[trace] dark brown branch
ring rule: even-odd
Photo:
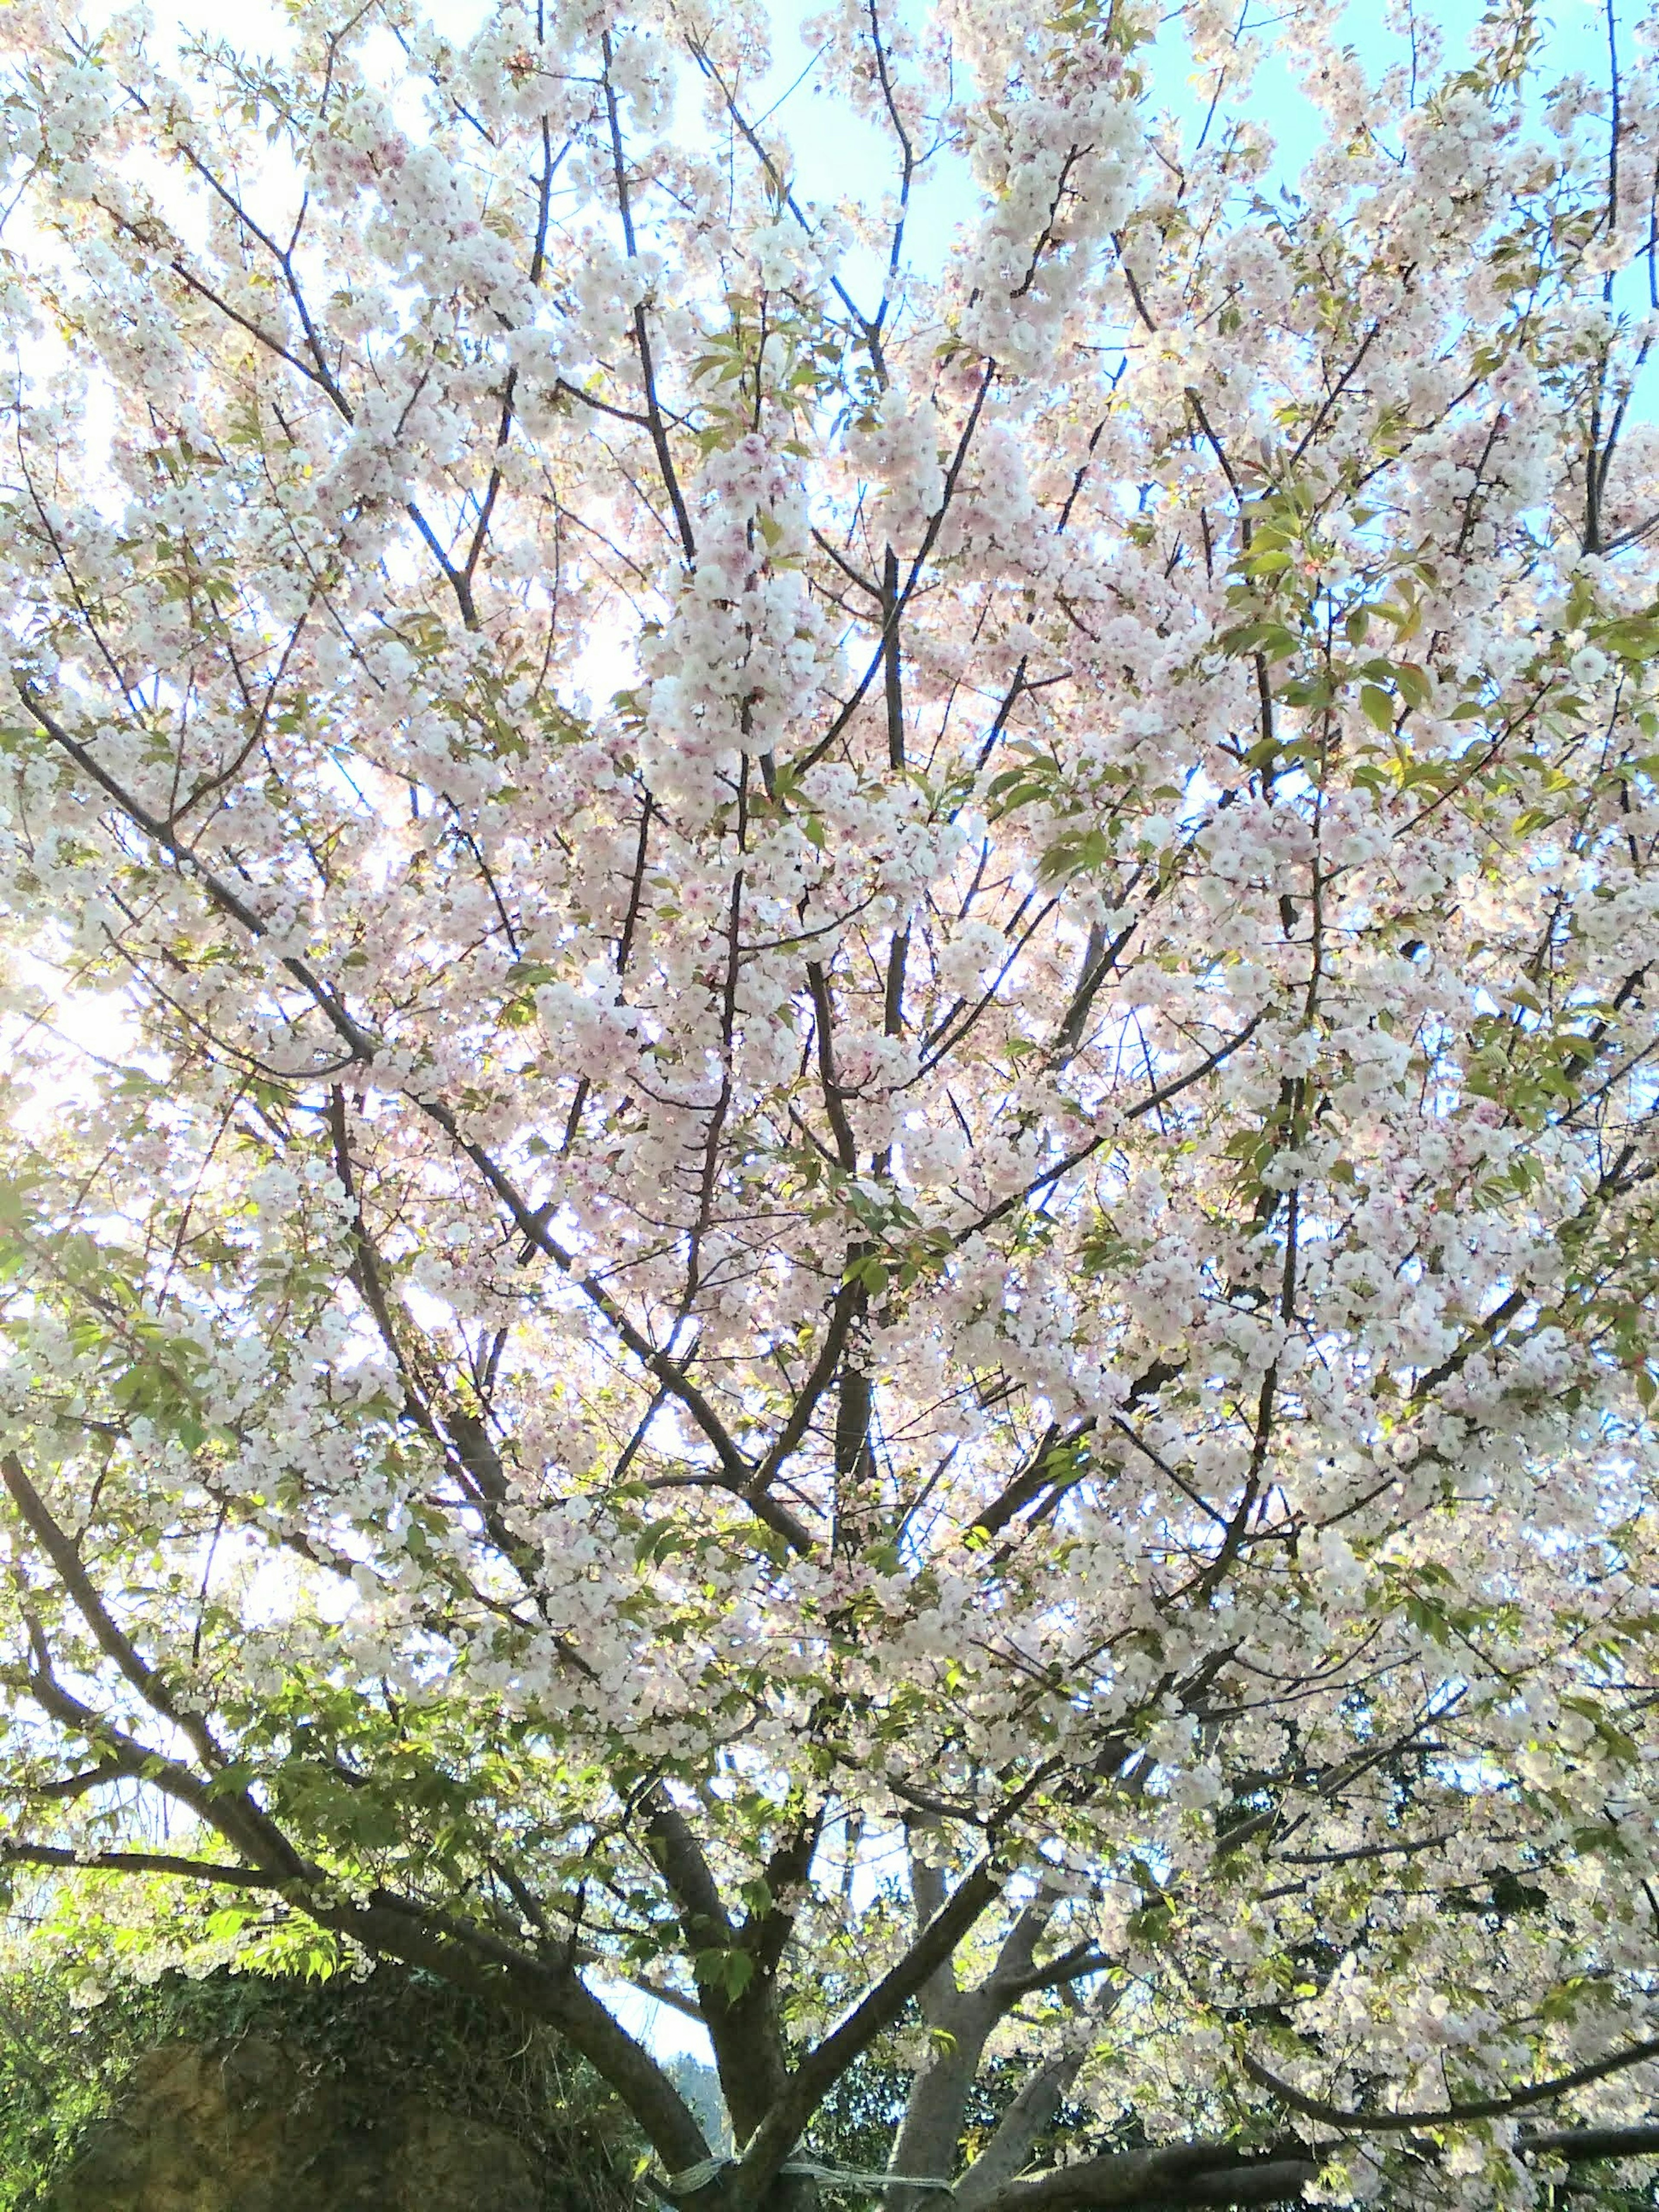
[[[1297,2142],[1252,2154],[1213,2142],[1172,2145],[1138,2151],[1107,2154],[1005,2185],[982,2209],[982,2212],[1116,2212],[1116,2208],[1163,2207],[1166,2212],[1186,2206],[1275,2204],[1295,2199],[1319,2172],[1320,2156]]]
[[[748,2212],[759,2200],[811,2113],[848,2068],[902,2011],[907,2003],[950,1957],[1003,1889],[1007,1875],[993,1854],[977,1862],[907,1952],[836,2027],[809,2051],[749,2144],[741,2163],[731,2212]]]
[[[350,1937],[374,1954],[392,1957],[427,1971],[492,2004],[504,2004],[556,2027],[622,2097],[661,2158],[675,2169],[695,2166],[708,2156],[708,2148],[695,2118],[665,2074],[586,1986],[574,1967],[548,1964],[471,1926],[379,1890],[365,1904],[307,1902],[305,1910],[319,1924]]]
[[[1242,2063],[1248,2077],[1289,2108],[1324,2124],[1358,2133],[1409,2132],[1418,2129],[1496,2118],[1546,2102],[1659,2056],[1659,2038],[1651,2038],[1589,2065],[1528,2086],[1508,2094],[1423,2112],[1370,2113],[1347,2110],[1304,2094],[1246,2054]]]
[[[952,1249],[957,1249],[1082,1164],[1112,1139],[1104,1131],[1040,1172],[1026,1185],[976,1218],[954,1237]],[[1158,1086],[1123,1113],[1123,1121],[1133,1121],[1146,1117],[1213,1072],[1254,1034],[1266,1017],[1259,1012],[1192,1068]]]
[[[86,1853],[59,1848],[17,1843],[0,1840],[0,1861],[62,1869],[165,1874],[211,1883],[266,1889],[283,1888],[287,1877],[270,1871],[222,1863],[197,1860],[173,1854],[116,1850]]]
[[[1186,2207],[1271,2205],[1295,2202],[1323,2162],[1320,2148],[1289,2139],[1249,2151],[1216,2142],[1166,2145],[1146,2150],[1107,2154],[1008,2184],[978,2208],[978,2212],[1116,2212],[1142,2206],[1172,2212]],[[1635,2124],[1522,2135],[1516,2147],[1525,2154],[1559,2159],[1571,2165],[1659,2154],[1659,2124]]]
[[[463,1132],[457,1115],[439,1099],[419,1096],[414,1103],[476,1167],[523,1237],[551,1261],[607,1322],[628,1349],[684,1407],[717,1455],[726,1488],[750,1503],[758,1516],[797,1552],[811,1551],[811,1537],[799,1521],[770,1498],[749,1496],[753,1471],[703,1392],[690,1380],[682,1364],[653,1345],[601,1282],[581,1271],[574,1255],[560,1243],[493,1158]],[[40,725],[131,821],[194,877],[210,902],[256,939],[264,934],[264,923],[246,900],[211,872],[177,837],[170,825],[124,789],[50,712],[25,676],[19,682],[20,691]],[[379,1040],[351,1015],[337,993],[298,957],[283,954],[279,965],[299,983],[349,1048],[354,1060],[368,1065],[379,1048]]]
[[[155,1714],[180,1731],[210,1774],[223,1767],[226,1758],[203,1716],[179,1702],[159,1669],[145,1660],[108,1611],[87,1571],[77,1547],[48,1509],[15,1454],[0,1457],[0,1478],[19,1515],[50,1561],[62,1585],[97,1643]],[[243,1791],[217,1793],[215,1824],[240,1849],[292,1877],[302,1863],[277,1828]]]
[[[683,550],[688,567],[696,565],[697,546],[668,440],[657,392],[655,368],[645,307],[641,301],[632,309],[635,341],[640,361],[648,429],[661,479],[673,510]],[[612,49],[609,30],[602,34],[601,44],[605,65],[604,88],[609,125],[618,210],[629,260],[638,257],[618,105],[611,75]]]

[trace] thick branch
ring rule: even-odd
[[[286,1877],[270,1871],[164,1853],[116,1850],[89,1852],[0,1840],[0,1862],[64,1869],[167,1874],[191,1880],[238,1887],[271,1889],[283,1887]]]
[[[1584,2067],[1532,2084],[1509,2094],[1423,2112],[1370,2113],[1347,2110],[1305,2095],[1246,2054],[1242,2063],[1248,2077],[1291,2109],[1322,2124],[1357,2132],[1412,2132],[1418,2129],[1496,2118],[1542,2103],[1659,2056],[1659,2038],[1650,2038]]]
[[[981,2212],[1115,2212],[1115,2208],[1273,2204],[1296,2198],[1319,2172],[1320,2156],[1298,2143],[1274,2147],[1259,2154],[1243,2153],[1217,2143],[1198,2143],[1103,2155],[1029,2179],[1012,2182],[982,2204]]]
[[[989,1854],[972,1869],[906,1953],[851,2011],[806,2056],[749,2144],[733,2187],[730,2212],[750,2212],[761,2203],[780,2166],[824,2095],[950,1957],[1003,1888],[1007,1873]]]

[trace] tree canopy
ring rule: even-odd
[[[1361,2198],[1483,2208],[1630,2184],[1659,2147],[1659,1509],[1654,1323],[1659,1279],[1659,439],[1639,382],[1659,330],[1657,25],[1607,13],[1600,75],[1560,72],[1530,0],[1498,0],[1462,55],[1408,2],[1358,55],[1328,0],[1285,0],[1262,27],[1213,3],[833,1],[799,42],[753,0],[495,0],[429,19],[412,0],[316,0],[197,34],[17,0],[7,20],[0,897],[6,917],[0,1850],[25,1884],[85,1866],[161,1883],[155,1913],[394,1960],[560,2030],[628,2106],[685,2212],[797,2212],[828,2188],[800,2146],[877,2053],[901,2086],[857,2107],[883,2141],[882,2212],[1054,2212]],[[641,2037],[630,1984],[706,2027],[732,2123],[728,2149]]]

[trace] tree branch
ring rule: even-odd
[[[1506,2095],[1422,2112],[1370,2113],[1345,2109],[1305,2095],[1247,2054],[1241,2062],[1248,2077],[1291,2109],[1322,2124],[1357,2133],[1407,2132],[1421,2128],[1495,2118],[1536,2106],[1659,2056],[1659,2036],[1632,2045],[1602,2060],[1528,2086]]]

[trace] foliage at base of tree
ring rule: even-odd
[[[501,2130],[525,2147],[543,2185],[542,2212],[630,2212],[649,2202],[633,2180],[641,2148],[636,2133],[597,2078],[546,2029],[507,2019],[427,1976],[381,1967],[360,1980],[339,1974],[323,1981],[217,1972],[198,1978],[171,1969],[149,1984],[126,1982],[89,2006],[77,2002],[74,1980],[64,1972],[13,1974],[0,1980],[0,2212],[48,2212],[53,2192],[98,2127],[118,2111],[136,2065],[148,2054],[169,2043],[230,2048],[253,2034],[277,2039],[296,2054],[303,2074],[328,2087],[331,2111],[371,2124],[400,2100],[428,2099],[447,2112]]]

